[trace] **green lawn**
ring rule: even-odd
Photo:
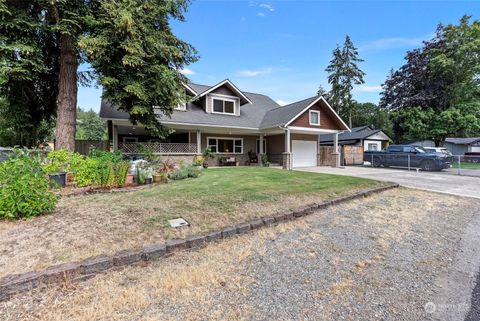
[[[238,168],[218,168],[205,170],[199,178],[177,181],[134,192],[67,197],[60,198],[57,210],[53,213],[27,221],[8,221],[0,222],[0,253],[9,258],[8,264],[0,262],[0,276],[21,271],[26,271],[64,262],[141,246],[147,243],[153,243],[167,239],[202,233],[285,210],[343,195],[366,188],[385,185],[386,183],[351,177],[254,167],[240,167]],[[169,227],[167,220],[180,217],[190,222],[191,226],[179,230]]]
[[[460,169],[479,169],[480,171],[480,163],[473,163],[463,162],[461,163],[460,164]],[[458,168],[458,163],[457,163],[453,165],[453,168]]]

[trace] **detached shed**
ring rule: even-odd
[[[351,132],[344,132],[339,135],[339,146],[362,146],[364,151],[371,150],[380,150],[387,147],[390,142],[393,140],[380,129],[376,129],[372,126],[363,126],[361,127],[356,127],[351,129]],[[320,140],[319,142],[320,146],[333,146],[333,135],[329,134],[327,135],[320,135]]]

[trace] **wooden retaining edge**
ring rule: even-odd
[[[79,262],[71,262],[49,267],[41,271],[34,271],[7,276],[0,279],[0,301],[5,300],[16,294],[55,284],[67,284],[84,280],[106,271],[140,263],[156,260],[168,254],[187,249],[194,249],[206,245],[206,243],[228,238],[262,228],[308,215],[317,210],[324,209],[331,206],[399,187],[398,183],[386,186],[363,190],[349,195],[331,199],[321,203],[315,203],[298,208],[292,211],[285,211],[272,216],[264,217],[204,234],[180,239],[169,240],[165,242],[145,245],[142,249],[133,249],[121,251],[111,256],[99,256],[88,258]]]

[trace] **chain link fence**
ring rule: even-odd
[[[0,162],[2,162],[8,159],[14,154],[15,150],[16,149],[10,148],[0,148]],[[47,157],[48,151],[35,149],[28,150],[28,152],[32,155],[40,155],[43,159],[43,157]]]
[[[451,174],[474,176],[480,176],[480,155],[448,155],[437,157],[431,155],[427,155],[407,153],[388,153],[382,154],[370,153],[366,152],[364,156],[364,161],[363,166],[373,167],[394,168],[403,168],[408,170],[421,171],[440,171]]]

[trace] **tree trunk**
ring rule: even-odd
[[[63,33],[60,37],[60,62],[58,91],[56,129],[56,134],[55,149],[66,149],[74,152],[75,144],[76,119],[77,97],[77,78],[78,60],[75,48],[73,44],[71,36]]]

